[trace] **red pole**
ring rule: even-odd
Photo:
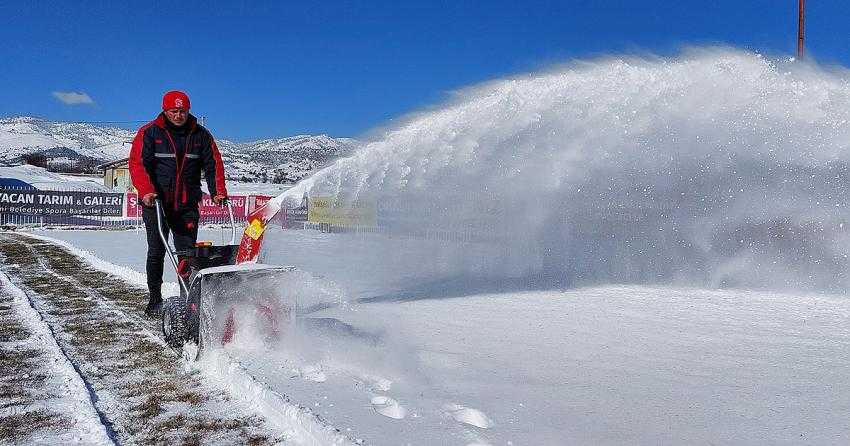
[[[805,0],[799,0],[799,6],[798,29],[798,35],[797,56],[799,60],[802,60],[804,56],[804,32]]]

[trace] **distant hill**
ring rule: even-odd
[[[134,135],[134,131],[110,127],[103,127],[87,124],[53,122],[31,117],[0,118],[0,162],[9,165],[21,164],[28,156],[42,155],[48,166],[57,170],[66,170],[62,168],[83,161],[86,166],[94,166],[100,163],[125,157],[130,145],[122,143],[131,140]]]

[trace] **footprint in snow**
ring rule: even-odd
[[[308,366],[303,368],[300,372],[301,376],[306,380],[320,383],[326,381],[327,377],[326,375],[319,366]]]
[[[371,375],[362,375],[354,377],[354,384],[356,388],[362,388],[371,393],[378,393],[390,391],[393,383],[391,380],[377,376]]]
[[[447,414],[457,421],[466,424],[484,429],[487,429],[493,426],[493,421],[485,414],[479,410],[455,404],[449,404],[443,407]]]
[[[377,413],[390,418],[397,419],[404,419],[407,413],[407,410],[392,398],[385,396],[376,396],[371,399],[372,407]]]
[[[377,376],[367,375],[363,378],[368,381],[370,387],[376,390],[386,392],[390,390],[392,385],[392,381],[388,379]]]

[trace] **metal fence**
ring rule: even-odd
[[[63,227],[110,228],[130,228],[139,226],[143,224],[140,218],[114,217],[107,217],[91,216],[87,217],[75,216],[48,216],[32,215],[13,213],[0,213],[0,226],[29,227],[54,227],[59,226]]]

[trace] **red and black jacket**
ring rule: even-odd
[[[133,141],[129,159],[129,168],[132,181],[138,192],[139,198],[153,192],[168,206],[176,210],[180,208],[196,209],[202,197],[201,182],[201,172],[205,174],[210,196],[227,195],[222,159],[214,139],[208,130],[197,123],[196,118],[190,114],[186,123],[188,130],[185,136],[176,140],[185,140],[185,146],[178,148],[175,144],[175,137],[168,130],[164,115],[160,114],[157,118],[139,129]]]

